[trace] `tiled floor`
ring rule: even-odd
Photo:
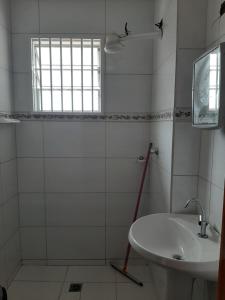
[[[139,287],[125,278],[108,266],[90,267],[82,266],[70,267],[58,266],[23,266],[18,273],[8,290],[9,300],[92,300],[156,300],[154,289],[147,267],[143,266],[131,266],[128,271],[143,281],[145,287]],[[70,283],[84,283],[81,292],[75,293],[68,292]]]

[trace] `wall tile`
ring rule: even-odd
[[[170,205],[171,207],[170,201],[171,179],[171,171],[172,170],[168,171],[160,166],[157,162],[152,162],[150,166],[150,184],[149,193],[150,191],[149,200],[149,209],[150,213],[170,212]]]
[[[180,0],[178,7],[178,26],[179,48],[204,48],[205,44],[205,37],[206,17],[207,3],[205,0],[201,0],[197,1],[193,0],[186,1],[184,0]],[[189,20],[191,15],[191,21]]]
[[[174,148],[174,154],[173,158],[174,162],[173,170],[173,174],[178,175],[198,175],[199,165],[199,161],[200,139],[200,133],[199,129],[193,128],[190,122],[186,123],[175,123]]]
[[[24,227],[25,226],[44,226],[45,224],[45,207],[44,194],[40,193],[28,193],[26,194],[22,193],[19,195],[20,213],[20,226]]]
[[[45,152],[45,156],[50,157],[101,157],[105,157],[105,123],[89,122],[44,122],[44,134]]]
[[[9,29],[10,29],[10,17],[9,19],[10,15],[10,8],[9,1],[7,0],[0,0],[0,25],[1,25]]]
[[[28,122],[24,121],[26,122],[22,122],[16,126],[17,148],[17,156],[20,157],[43,157],[43,137],[42,126],[42,122]]]
[[[175,75],[176,59],[176,55],[174,54],[169,57],[157,70],[153,75],[152,78],[152,96],[150,104],[150,111],[155,112],[161,111],[173,108],[174,107],[175,95]]]
[[[3,196],[4,201],[6,201],[10,199],[17,194],[17,171],[16,160],[10,160],[10,161],[3,163],[1,167],[2,171],[2,178]]]
[[[105,159],[78,158],[74,159],[70,158],[60,158],[56,159],[52,158],[50,159],[46,159],[46,168],[45,172],[46,180],[46,191],[49,192],[105,192]]]
[[[4,205],[1,205],[0,208],[0,251],[5,242],[5,236],[4,231],[5,233],[4,220],[4,215],[3,213]]]
[[[31,72],[31,38],[34,37],[34,34],[23,34],[19,33],[21,34],[12,34],[12,47],[13,67],[13,71],[17,73],[26,73]]]
[[[15,111],[18,112],[32,112],[33,110],[33,105],[32,86],[32,77],[31,73],[14,73],[13,77],[14,83],[14,95]]]
[[[216,132],[215,130],[214,143],[213,157],[212,174],[212,182],[222,189],[224,188],[225,170],[225,158],[224,154],[225,144],[225,134],[223,130],[217,130]]]
[[[132,157],[136,158],[141,155],[145,156],[148,148],[149,140],[149,123],[119,123],[111,122],[107,124],[107,154],[106,152],[107,157]]]
[[[11,76],[11,72],[8,70],[0,68],[0,88],[1,92],[0,99],[0,111],[3,112],[9,113],[12,109],[12,95],[11,80],[12,80]]]
[[[156,70],[167,61],[170,57],[176,53],[177,37],[177,0],[172,0],[168,1],[159,1],[155,2],[155,6],[154,23],[158,22],[163,18],[164,27],[163,34],[163,38],[159,40],[155,40],[153,46],[153,70]]]
[[[9,240],[12,236],[17,231],[19,222],[18,213],[18,199],[19,198],[15,197],[8,201],[7,201],[3,207],[4,228],[4,237],[5,241]]]
[[[34,0],[12,0],[11,3],[11,10],[12,28],[12,32],[15,33],[38,33],[39,29],[39,23],[38,19],[39,15],[38,10],[38,1]]]
[[[169,121],[165,121],[161,122],[155,122],[151,123],[150,130],[150,140],[153,144],[154,147],[158,148],[159,152],[158,156],[155,155],[151,156],[152,161],[156,162],[160,167],[166,170],[168,171],[166,172],[171,172],[172,160],[172,148],[173,126],[173,122]]]
[[[219,12],[220,8],[221,0],[208,0],[207,19],[206,42],[206,46],[209,46],[215,41],[219,38],[220,24],[219,16]]]
[[[199,178],[198,181],[198,197],[201,202],[201,203],[206,211],[207,216],[208,220],[210,216],[210,210],[211,192],[211,186],[210,182],[207,181],[201,178]]]
[[[139,163],[138,163],[136,159],[107,159],[107,192],[126,192],[133,193],[138,192],[138,190],[140,182],[143,169],[143,165]],[[145,176],[147,176],[145,184],[144,191],[148,191],[148,174]]]
[[[100,227],[70,227],[56,228],[52,227],[47,229],[48,235],[48,258],[51,259],[103,259],[105,252],[105,229]]]
[[[131,0],[128,2],[125,0],[106,0],[106,10],[107,28],[107,32],[116,32],[121,33],[124,29],[125,21],[128,22],[128,27],[132,32],[136,33],[152,31],[153,27],[152,21],[153,17],[154,9],[153,11],[154,5],[154,1],[150,0],[151,1],[145,0],[139,0],[138,2],[135,0]],[[123,18],[126,14],[126,20]]]
[[[75,194],[46,194],[47,208],[47,225],[60,227],[61,226],[105,226],[105,194],[103,193],[91,194],[93,193]],[[91,214],[87,214],[87,210],[91,212]]]
[[[26,228],[21,228],[21,233],[22,253],[22,258],[25,259],[45,259],[46,257],[46,243],[45,228],[41,227],[28,227]]]
[[[172,212],[193,212],[197,209],[195,207],[191,206],[190,207],[185,209],[184,207],[187,201],[191,198],[197,197],[197,185],[198,181],[197,180],[197,176],[173,176],[173,182],[172,203]]]
[[[104,192],[105,190],[104,174],[105,170],[105,160],[103,159],[80,158],[72,159],[60,158],[56,159],[52,158],[48,158],[46,161],[46,191],[49,192]]]
[[[10,32],[4,27],[0,26],[0,54],[1,52],[0,61],[0,67],[6,69],[10,70],[11,68],[11,56],[10,41]]]
[[[106,75],[106,95],[107,99],[106,104],[106,112],[148,112],[150,108],[149,103],[150,103],[149,99],[151,98],[151,76],[139,75]]]
[[[1,124],[0,131],[0,162],[5,162],[10,160],[16,157],[16,152],[15,133],[15,128],[16,127],[12,126]]]
[[[152,18],[153,20],[153,1],[140,0],[138,2],[134,0],[130,1],[120,1],[106,0],[106,32],[111,33],[109,32],[123,33],[125,22],[128,22],[128,28],[134,33],[151,32],[153,28]],[[152,52],[152,42],[149,40],[144,40],[142,41],[132,41],[126,42],[126,47],[120,53],[113,55],[106,55],[106,63],[107,73],[123,73],[146,74],[152,74],[152,64],[151,60]],[[125,15],[127,19],[123,19]]]
[[[7,281],[11,279],[15,272],[17,268],[20,264],[20,246],[19,233],[17,232],[8,242],[3,249],[4,253],[5,261],[5,268],[6,266],[5,273]]]
[[[44,179],[43,160],[39,158],[19,158],[18,161],[18,176],[19,192],[43,192],[44,186]]]
[[[128,243],[128,234],[129,228],[127,227],[108,227],[107,230],[106,238],[107,242],[107,247],[106,257],[109,259],[123,259],[126,252],[126,248]],[[131,257],[137,256],[137,255],[132,249],[131,253]]]
[[[130,226],[132,223],[135,207],[138,195],[137,193],[111,193],[107,194],[107,211],[106,220],[107,226]],[[141,200],[141,205],[140,207],[138,216],[140,217],[147,214],[148,212],[148,205],[149,195],[147,194],[143,194]]]
[[[203,178],[208,180],[211,181],[212,169],[213,146],[214,136],[214,131],[204,130],[202,130],[201,133],[201,141],[200,160],[199,175]]]
[[[55,2],[43,0],[45,1],[40,1],[40,29],[41,33],[101,33],[105,33],[105,1],[101,0],[91,1],[92,0],[84,1],[80,0],[74,1],[66,0],[62,1],[58,0],[53,1]],[[88,22],[85,20],[89,20]]]
[[[221,189],[214,185],[212,185],[211,188],[210,214],[210,223],[214,225],[220,230],[221,230],[222,224],[222,220],[223,202],[223,189]]]
[[[140,74],[138,75],[144,74],[149,75],[147,74],[152,74],[152,59],[153,52],[152,48],[153,42],[150,40],[144,40],[136,41],[128,41],[122,51],[113,55],[106,55],[106,70],[107,74],[113,74],[117,75],[121,74],[131,74],[135,75]]]
[[[0,283],[2,286],[6,286],[7,284],[6,272],[6,268],[5,263],[6,265],[4,253],[3,249],[0,249],[0,267],[1,265],[0,272]]]

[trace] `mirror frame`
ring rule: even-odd
[[[193,62],[193,66],[192,95],[192,126],[197,128],[208,129],[217,129],[223,126],[224,126],[225,112],[225,42],[218,44],[217,46],[212,48],[203,54]],[[218,115],[218,123],[213,123],[203,124],[199,123],[199,124],[195,123],[194,118],[195,107],[194,98],[195,75],[195,67],[196,63],[200,61],[201,59],[205,57],[218,48],[220,49],[220,68],[221,66],[220,73],[220,84],[219,82],[220,88],[219,102]]]

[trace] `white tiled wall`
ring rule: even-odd
[[[158,41],[154,41],[153,52],[153,64],[152,97],[150,105],[150,110],[153,112],[161,112],[165,110],[169,110],[173,111],[174,106],[175,90],[176,53],[177,11],[177,0],[172,0],[168,1],[161,0],[155,1],[154,22],[159,22],[161,18],[163,18],[164,26],[163,39]],[[170,119],[166,121],[163,120],[150,123],[150,136],[154,144],[159,150],[159,157],[153,157],[150,163],[150,184],[149,209],[150,213],[170,212],[171,192],[172,153],[173,139],[173,123]]]
[[[15,127],[12,125],[6,125],[0,124],[0,284],[7,286],[15,273],[20,262],[19,222],[18,203],[17,176]],[[1,0],[0,3],[0,92],[0,113],[10,113],[12,107],[11,66],[10,30],[10,13],[9,2],[6,0]]]
[[[137,162],[137,156],[145,154],[148,142],[149,132],[149,124],[142,122],[122,123],[112,122],[107,123],[103,122],[36,122],[25,121],[17,126],[18,171],[20,199],[20,217],[23,260],[30,260],[82,260],[86,259],[93,260],[103,260],[107,258],[122,258],[127,240],[128,227],[131,223],[134,206],[137,196],[138,186],[143,165]],[[148,189],[146,184],[141,210],[140,214],[147,213],[148,197]],[[91,245],[95,238],[95,250]]]
[[[177,40],[176,80],[175,103],[175,108],[182,110],[191,110],[192,102],[192,75],[193,61],[203,53],[205,45],[206,18],[207,4],[205,0],[195,1],[190,1],[178,0],[178,17]],[[200,130],[193,128],[190,120],[175,120],[174,125],[174,138],[173,161],[172,196],[172,212],[180,212],[184,211],[184,206],[188,199],[197,196],[199,162],[200,140]],[[191,207],[189,211],[193,210]]]
[[[52,262],[56,260],[104,260],[111,257],[121,259],[124,255],[124,246],[127,242],[127,235],[138,190],[138,184],[143,166],[137,162],[137,156],[145,154],[149,141],[149,124],[142,122],[83,122],[27,121],[17,125],[17,140],[18,173],[22,251],[23,260],[48,260]],[[33,0],[11,0],[12,20],[13,68],[14,76],[15,102],[15,111],[32,112],[32,100],[30,62],[30,38],[36,34],[88,34],[97,35],[104,38],[106,32],[123,32],[126,20],[131,31],[136,32],[147,32],[153,29],[153,0],[89,0],[85,1]],[[152,42],[148,40],[137,43],[131,41],[123,53],[113,56],[107,56],[105,60],[104,93],[103,105],[105,112],[128,113],[149,112],[151,99],[152,65]],[[146,183],[144,199],[148,199],[148,188]],[[145,213],[147,208],[143,205],[141,213]]]
[[[208,213],[211,223],[221,229],[221,218],[223,202],[223,194],[225,175],[225,161],[224,157],[225,141],[225,136],[224,129],[220,129],[212,131],[202,130],[201,133],[201,138],[200,161],[199,176],[200,176],[198,193],[200,198],[208,210]],[[208,1],[207,18],[207,34],[206,47],[209,48],[213,45],[222,41],[224,41],[225,33],[224,24],[225,16],[219,19],[219,11],[222,0],[214,1]],[[206,193],[208,197],[205,197]]]

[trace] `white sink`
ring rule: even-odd
[[[198,216],[194,215],[178,214],[155,214],[146,216],[139,219],[131,226],[129,233],[129,241],[134,250],[149,260],[163,266],[189,273],[191,276],[208,280],[216,281],[218,271],[220,240],[218,234],[213,230],[209,228],[207,230],[208,238],[206,239],[200,238],[198,235],[200,228],[198,224]]]

